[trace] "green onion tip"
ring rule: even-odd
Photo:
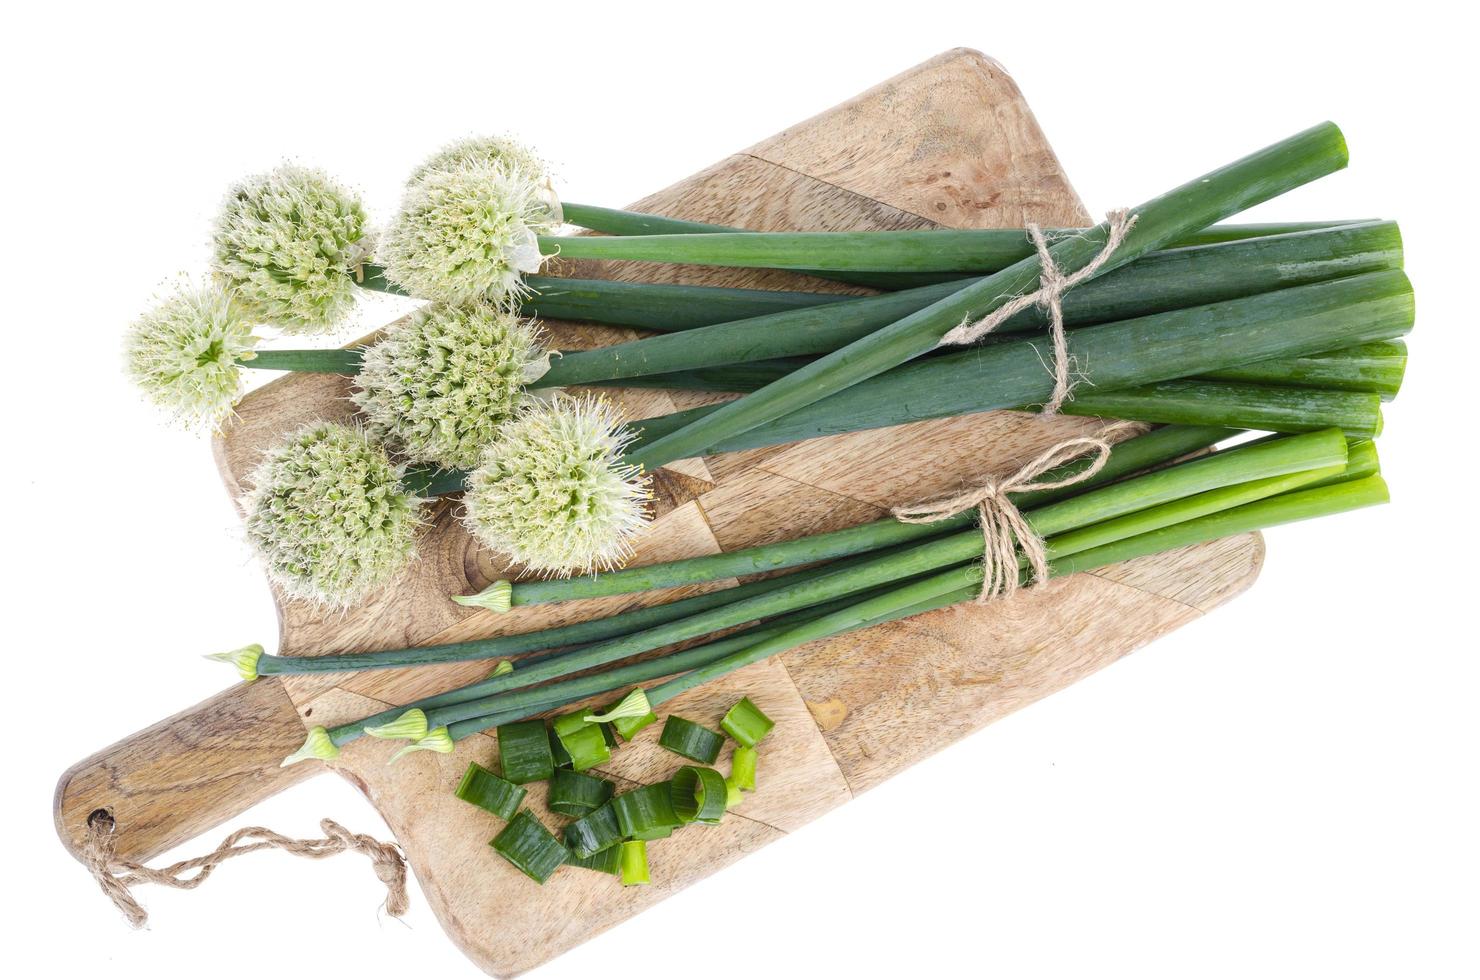
[[[235,650],[207,655],[206,659],[229,664],[235,667],[242,679],[248,682],[254,681],[259,677],[257,669],[259,661],[265,652],[261,644],[251,644]]]
[[[506,580],[498,580],[479,593],[472,595],[455,595],[451,597],[454,602],[466,606],[481,607],[497,613],[506,613],[512,608],[513,584]]]

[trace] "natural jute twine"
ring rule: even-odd
[[[192,889],[204,882],[219,865],[227,859],[260,850],[276,848],[301,857],[318,859],[353,850],[370,857],[376,874],[387,887],[386,910],[392,916],[401,917],[409,907],[405,858],[397,844],[382,842],[365,835],[353,834],[333,820],[323,819],[320,825],[325,837],[321,839],[293,839],[261,827],[244,827],[231,834],[211,853],[157,869],[116,858],[116,829],[114,819],[104,810],[89,817],[81,858],[102,890],[134,928],[143,927],[149,915],[131,894],[131,887],[145,882],[180,889]]]
[[[1019,549],[1026,559],[1034,585],[1047,581],[1049,570],[1045,544],[1010,498],[1009,494],[1051,490],[1073,485],[1097,475],[1109,459],[1114,441],[1110,437],[1124,430],[1142,428],[1136,423],[1116,422],[1094,434],[1070,438],[1050,447],[1014,472],[962,492],[913,505],[893,508],[892,516],[904,523],[926,524],[941,521],[975,507],[983,537],[983,584],[977,602],[986,602],[997,597],[1010,595],[1019,588]],[[1089,452],[1095,455],[1088,465],[1074,474],[1058,480],[1037,481],[1040,476]]]
[[[1069,289],[1095,275],[1120,246],[1137,219],[1126,208],[1108,212],[1106,239],[1100,251],[1086,264],[1071,274],[1065,275],[1054,260],[1045,236],[1038,224],[1028,223],[1026,227],[1041,262],[1040,289],[1013,298],[990,314],[974,322],[966,320],[945,334],[940,341],[941,346],[970,344],[987,335],[1016,314],[1036,304],[1048,313],[1053,353],[1054,390],[1042,409],[1044,415],[1054,415],[1072,392],[1071,369],[1062,311],[1062,296]]]

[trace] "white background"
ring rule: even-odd
[[[1269,563],[1252,592],[1148,649],[942,753],[846,807],[543,968],[541,978],[709,968],[717,978],[915,972],[1007,976],[1476,976],[1477,894],[1475,544],[1472,374],[1475,370],[1472,32],[1420,2],[1363,13],[1359,4],[902,4],[865,13],[866,5],[644,4],[244,4],[27,4],[8,13],[3,44],[5,344],[5,682],[3,957],[68,977],[475,976],[416,893],[405,925],[376,915],[381,892],[359,857],[312,863],[277,855],[241,859],[196,893],[142,891],[154,922],[133,934],[56,841],[49,816],[53,781],[71,761],[218,690],[224,674],[195,655],[276,635],[268,592],[244,548],[204,440],[164,427],[119,376],[119,334],[166,279],[204,266],[208,220],[227,182],[291,156],[357,183],[378,216],[388,215],[404,173],[445,140],[477,132],[516,132],[557,163],[567,198],[620,206],[954,45],[981,48],[1011,70],[1091,211],[1131,203],[1326,117],[1342,123],[1351,142],[1352,168],[1248,214],[1252,220],[1387,216],[1402,220],[1420,311],[1413,365],[1380,447],[1395,505],[1269,534]],[[310,836],[322,815],[380,836],[385,825],[346,782],[321,777],[233,820]],[[212,846],[226,827],[171,856]],[[370,308],[361,328],[393,314]]]

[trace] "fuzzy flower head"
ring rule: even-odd
[[[415,462],[433,464],[446,469],[473,469],[500,425],[513,417],[530,398],[526,388],[549,369],[549,353],[541,348],[536,326],[484,302],[459,306],[430,304],[387,330],[385,336],[365,352],[353,400],[365,414],[367,433]]]
[[[407,179],[408,187],[434,171],[454,170],[470,165],[499,164],[541,178],[549,184],[548,165],[528,147],[507,136],[486,136],[461,139],[446,145],[420,164]]]
[[[244,380],[239,360],[251,358],[257,342],[242,306],[228,292],[212,287],[189,288],[157,305],[131,325],[125,339],[125,371],[149,400],[192,427],[217,425],[229,416],[244,390]]]
[[[430,171],[407,189],[398,213],[377,252],[388,278],[414,296],[456,304],[482,300],[509,302],[524,294],[523,275],[538,272],[544,260],[537,237],[552,230],[559,222],[558,209],[552,210],[545,178],[499,161],[464,163],[451,168]]]
[[[402,470],[393,464],[383,450],[355,428],[333,423],[308,425],[271,450],[250,477],[251,488],[244,500],[247,536],[263,558],[270,578],[288,595],[329,605],[348,606],[399,576],[414,556],[422,501],[402,485]]]
[[[584,573],[616,567],[630,555],[632,538],[645,526],[648,492],[638,467],[621,462],[622,452],[631,438],[610,402],[599,398],[562,395],[530,407],[520,417],[505,425],[485,451],[480,467],[470,475],[465,501],[467,523],[480,542],[532,570],[561,575]]]
[[[216,222],[214,237],[215,270],[257,317],[290,332],[322,332],[334,328],[348,313],[354,302],[353,277],[369,253],[367,214],[358,198],[317,169],[285,165],[265,174],[251,176],[230,189]]]

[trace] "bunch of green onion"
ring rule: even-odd
[[[139,322],[130,338],[130,368],[146,391],[184,416],[218,422],[240,394],[242,366],[357,374],[365,430],[310,426],[274,450],[250,480],[248,531],[288,595],[344,606],[395,580],[414,556],[423,497],[467,488],[468,523],[479,541],[533,572],[565,576],[620,566],[646,523],[646,472],[680,457],[1040,402],[1046,397],[1036,348],[1007,338],[1044,325],[1032,309],[1005,324],[994,341],[962,355],[931,351],[931,335],[1029,285],[1038,263],[1023,232],[752,233],[560,202],[543,162],[513,141],[487,138],[451,145],[417,169],[382,245],[386,267],[369,264],[369,228],[357,199],[321,173],[290,167],[245,181],[230,193],[217,224],[216,286],[185,294]],[[1137,224],[1100,277],[1072,291],[1063,303],[1077,361],[1094,368],[1068,412],[1145,420],[1299,431],[1333,425],[1356,437],[1381,431],[1380,400],[1395,393],[1406,354],[1392,341],[1407,328],[1399,233],[1386,222],[1210,227],[1210,223],[1345,164],[1341,134],[1329,125],[1306,131],[1137,208]],[[547,254],[759,266],[816,272],[897,290],[866,297],[525,278]],[[368,350],[258,350],[249,324],[259,317],[300,332],[334,321],[360,286],[438,299]],[[742,392],[739,401],[623,426],[609,404],[548,394],[567,385],[615,384]],[[534,343],[535,330],[498,306],[504,298],[524,299],[526,310],[641,326],[663,335],[553,358]],[[1054,231],[1054,258],[1067,270],[1093,255],[1104,229]],[[548,233],[566,220],[620,237],[562,238]],[[347,483],[361,487],[355,500],[321,498]],[[1327,330],[1336,315],[1351,318],[1350,330]],[[1281,319],[1293,328],[1279,339],[1268,328]]]
[[[256,647],[226,655],[245,676],[400,667],[518,656],[482,681],[342,725],[313,729],[302,750],[284,762],[337,756],[339,747],[364,735],[404,739],[420,750],[446,751],[469,734],[546,714],[592,698],[618,703],[601,718],[630,738],[664,702],[726,673],[805,643],[972,599],[981,588],[982,537],[968,514],[926,526],[886,520],[775,545],[636,568],[605,576],[547,583],[548,590],[525,595],[521,601],[553,601],[698,584],[777,570],[787,573],[609,617],[539,631],[454,644],[373,653],[300,658],[269,657]],[[1293,521],[1348,510],[1387,499],[1372,442],[1349,440],[1338,430],[1271,436],[1185,460],[1185,456],[1239,434],[1213,427],[1167,426],[1117,444],[1103,469],[1081,484],[1016,499],[1035,532],[1044,538],[1054,576]],[[1087,463],[1079,459],[1049,477],[1076,475]],[[676,644],[687,648],[655,657],[652,652]]]

